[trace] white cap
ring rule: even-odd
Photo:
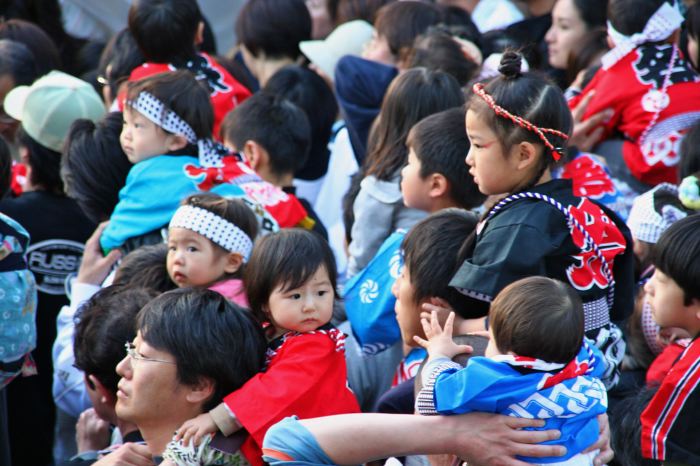
[[[361,20],[354,20],[340,25],[335,29],[329,35],[325,40],[319,40],[303,41],[299,43],[299,47],[304,55],[324,73],[332,79],[334,75],[335,67],[340,58],[346,55],[361,55],[365,46],[371,39],[374,32],[372,25],[365,21]]]

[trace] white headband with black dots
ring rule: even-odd
[[[615,45],[613,49],[608,52],[601,58],[602,68],[607,70],[638,46],[647,42],[657,42],[667,39],[674,31],[680,27],[684,20],[683,16],[679,11],[677,3],[674,1],[672,5],[664,1],[654,14],[650,18],[647,23],[642,32],[627,36],[615,30],[610,21],[606,24],[608,33]]]
[[[230,252],[242,254],[243,258],[243,262],[247,262],[253,247],[253,242],[251,238],[237,226],[212,212],[197,206],[185,205],[179,207],[170,221],[169,228],[184,228],[195,232],[203,236]]]
[[[184,135],[188,143],[198,145],[198,157],[201,165],[205,167],[219,167],[223,166],[221,159],[226,153],[219,144],[209,139],[198,139],[195,132],[190,125],[186,122],[173,111],[168,109],[157,97],[146,91],[141,91],[135,100],[126,101],[126,105],[137,111],[149,120],[163,129],[171,133]]]

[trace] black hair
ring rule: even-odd
[[[431,70],[438,70],[443,71],[451,75],[463,86],[476,77],[480,68],[479,64],[467,58],[462,50],[461,46],[454,40],[452,34],[443,27],[431,27],[425,33],[417,37],[411,49],[408,53],[406,59],[409,67],[424,67]]]
[[[53,194],[64,195],[64,189],[63,182],[60,175],[61,161],[61,154],[44,146],[33,138],[20,126],[17,132],[17,138],[19,145],[27,149],[29,156],[28,163],[31,169],[30,178],[31,183]]]
[[[642,388],[623,398],[609,410],[609,420],[611,437],[610,442],[615,454],[615,463],[624,466],[661,466],[662,462],[657,460],[642,457],[642,449],[641,444],[642,432],[641,415],[659,389],[655,386]]]
[[[265,91],[286,99],[300,107],[307,116],[311,132],[311,141],[308,159],[302,167],[295,172],[295,177],[307,180],[315,180],[323,176],[327,171],[330,154],[328,148],[328,144],[334,123],[338,113],[338,106],[333,92],[325,81],[316,73],[304,67],[293,65],[281,69],[270,78],[263,89]]]
[[[662,272],[673,280],[684,291],[684,303],[687,307],[694,300],[700,300],[700,251],[700,214],[692,214],[672,224],[660,237],[652,250],[652,263]]]
[[[606,26],[608,0],[573,0],[574,5],[584,23],[589,30],[594,28]]]
[[[12,180],[12,166],[13,160],[8,145],[4,138],[0,136],[0,200],[4,198],[9,193]]]
[[[244,280],[251,311],[261,323],[269,320],[264,311],[268,304],[270,296],[276,288],[282,287],[283,291],[298,288],[310,279],[320,267],[325,267],[333,290],[336,295],[337,273],[335,258],[327,242],[318,235],[306,230],[293,228],[281,230],[263,237],[256,242],[245,271]]]
[[[60,54],[56,46],[50,37],[37,25],[28,21],[17,19],[11,19],[11,20],[0,22],[0,39],[9,39],[24,44],[31,52],[35,60],[35,63],[37,76],[42,76],[53,70],[62,69]]]
[[[608,4],[607,14],[607,18],[616,31],[627,36],[642,32],[651,17],[663,3],[672,3],[668,0],[610,0]]]
[[[103,50],[98,67],[98,71],[101,76],[106,82],[100,84],[108,85],[113,99],[117,97],[119,86],[128,79],[133,70],[145,62],[145,58],[137,45],[133,36],[128,28],[125,28],[113,35]]]
[[[581,347],[584,337],[584,314],[583,305],[577,292],[566,283],[546,277],[534,276],[515,281],[500,291],[490,306],[489,323],[497,347],[502,354],[512,352],[519,356],[532,357],[555,363],[566,364],[576,357]]]
[[[207,289],[183,288],[167,292],[150,301],[138,314],[137,326],[142,338],[149,346],[172,355],[177,364],[177,377],[180,383],[191,386],[197,384],[203,377],[212,379],[215,384],[214,394],[204,403],[203,410],[208,411],[220,403],[224,396],[238,389],[263,368],[266,344],[262,329],[249,312],[228,300],[218,293]]]
[[[33,54],[29,48],[24,44],[10,39],[0,39],[0,76],[5,75],[11,75],[15,86],[26,85],[30,85],[39,77],[37,64]]]
[[[464,97],[459,84],[451,75],[440,71],[432,71],[421,68],[414,68],[399,74],[391,83],[384,97],[380,112],[371,130],[368,143],[368,154],[363,164],[365,176],[372,175],[384,181],[391,179],[406,162],[407,152],[405,144],[408,133],[413,125],[427,116],[444,110],[463,105]]]
[[[302,54],[298,46],[299,42],[311,39],[312,27],[312,21],[304,0],[250,0],[242,7],[235,24],[235,30],[238,40],[253,56],[258,57],[263,54],[268,58],[288,58],[295,60]]]
[[[686,20],[685,24],[688,37],[694,39],[696,42],[700,40],[700,5],[695,1],[688,9],[685,16]],[[698,56],[691,57],[691,64],[696,67],[700,62],[700,50],[697,51]]]
[[[444,176],[449,183],[449,198],[465,209],[472,209],[482,204],[486,196],[480,192],[465,162],[465,154],[469,151],[470,145],[464,128],[465,112],[464,107],[457,107],[428,116],[412,127],[407,140],[407,146],[412,148],[421,165],[420,176],[425,178],[434,173],[438,173]]]
[[[462,209],[450,208],[441,210],[418,222],[403,239],[401,247],[404,255],[405,265],[408,269],[411,283],[414,288],[414,299],[416,303],[431,297],[438,297],[446,300],[459,316],[466,312],[469,301],[467,297],[448,285],[452,277],[462,262],[459,253],[461,246],[475,228],[478,219],[472,214]],[[439,268],[434,266],[440,264]]]
[[[485,85],[485,90],[493,99],[496,104],[512,114],[527,120],[535,126],[559,131],[567,135],[571,133],[573,126],[572,114],[561,91],[558,86],[541,75],[534,73],[521,73],[522,56],[518,52],[508,51],[503,54],[499,68],[501,75]],[[474,111],[494,132],[505,153],[514,145],[525,141],[543,147],[544,151],[539,160],[535,176],[525,188],[529,188],[537,182],[546,170],[555,164],[551,151],[545,147],[538,134],[516,124],[508,118],[497,115],[479,95],[472,95],[469,104],[469,110]],[[550,133],[544,133],[554,148],[565,148],[567,139]]]
[[[125,110],[130,109],[128,102],[135,100],[141,92],[147,91],[162,102],[167,110],[171,110],[192,128],[196,135],[197,139],[207,139],[212,137],[214,122],[214,112],[211,104],[208,90],[205,83],[198,81],[192,72],[184,69],[166,72],[153,75],[137,81],[128,83],[127,98],[125,105]],[[191,155],[197,148],[186,147],[184,153]]]
[[[128,27],[147,62],[183,64],[197,55],[194,42],[202,15],[196,0],[133,0],[128,15]]]
[[[679,174],[679,179],[683,179],[691,175],[700,171],[700,121],[698,121],[687,132],[681,143],[680,151]]]
[[[124,343],[133,340],[136,334],[135,327],[136,317],[141,308],[157,295],[156,291],[114,284],[100,290],[78,309],[73,346],[75,358],[75,366],[86,374],[95,376],[107,389],[116,394],[119,376],[116,372],[116,366],[124,357]]]
[[[222,139],[228,139],[233,143],[238,151],[242,151],[246,142],[251,140],[259,144],[268,152],[271,171],[278,176],[297,172],[306,162],[311,141],[311,131],[308,118],[302,109],[288,100],[265,91],[260,91],[249,98],[228,113],[221,125]]]
[[[164,243],[153,244],[141,246],[128,253],[121,261],[116,271],[113,282],[115,284],[122,284],[130,287],[134,287],[138,286],[154,290],[161,293],[177,288],[176,284],[172,282],[169,276],[166,265],[168,246]]]
[[[384,6],[377,12],[374,24],[377,35],[386,38],[390,52],[398,59],[406,49],[411,47],[416,37],[426,31],[429,26],[439,24],[443,19],[443,10],[438,6],[433,4],[415,0],[408,0],[397,2],[392,2]]]
[[[118,202],[120,189],[125,185],[127,176],[131,166],[120,145],[119,138],[122,127],[122,114],[118,112],[110,112],[97,123],[87,119],[78,119],[72,125],[66,138],[61,167],[61,173],[66,189],[67,195],[76,201],[87,217],[94,223],[98,223],[109,218]]]
[[[336,26],[354,20],[363,20],[369,23],[373,23],[378,10],[385,5],[395,0],[329,0],[327,3],[330,16]]]

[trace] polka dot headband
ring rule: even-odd
[[[242,254],[244,262],[247,262],[253,247],[253,242],[251,238],[237,226],[212,212],[197,206],[185,205],[179,207],[173,216],[168,228],[185,228],[201,235],[230,252]]]
[[[210,139],[198,139],[195,132],[190,125],[171,110],[166,108],[165,104],[153,95],[146,91],[141,91],[135,100],[126,101],[126,105],[137,111],[149,120],[163,129],[171,133],[184,135],[188,143],[197,145],[200,164],[206,167],[219,167],[223,166],[221,159],[227,152],[224,147]]]
[[[564,148],[560,147],[556,147],[550,142],[545,133],[549,133],[568,141],[569,136],[561,131],[547,128],[540,128],[524,118],[512,114],[502,107],[497,104],[491,95],[487,93],[482,83],[475,83],[473,86],[473,92],[484,100],[489,107],[499,116],[510,120],[517,125],[527,130],[535,133],[541,139],[544,144],[552,153],[552,156],[556,162],[561,158]]]

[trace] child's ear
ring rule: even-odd
[[[266,150],[258,143],[252,140],[248,140],[244,143],[243,152],[250,166],[257,172],[267,166],[268,162],[268,155]]]
[[[243,262],[243,257],[240,253],[231,252],[226,255],[226,263],[224,267],[224,271],[229,274],[232,274],[239,270]]]
[[[194,40],[194,46],[198,46],[203,43],[204,39],[204,29],[205,27],[204,22],[200,21],[198,24],[197,29]]]
[[[524,141],[516,145],[517,157],[516,165],[519,170],[526,170],[533,166],[537,164],[538,151],[538,147],[531,143],[526,141]]]
[[[188,143],[187,139],[184,135],[180,134],[171,134],[168,138],[167,143],[167,147],[168,151],[172,152],[180,150],[186,147]]]
[[[430,175],[430,188],[429,193],[430,197],[434,198],[438,198],[444,196],[448,192],[449,186],[449,182],[445,176],[439,173],[434,173]]]
[[[215,390],[215,384],[214,380],[208,377],[200,377],[195,384],[188,387],[189,391],[186,396],[187,401],[196,404],[203,403],[209,399],[213,394]]]

